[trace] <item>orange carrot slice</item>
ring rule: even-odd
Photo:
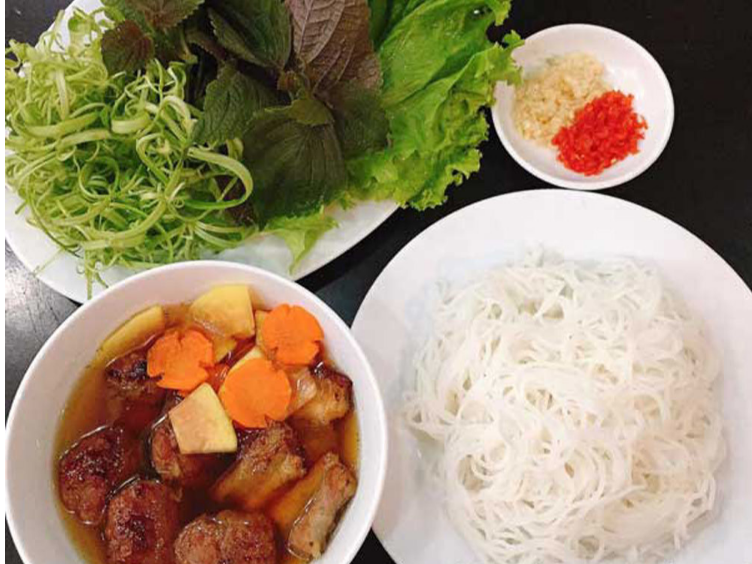
[[[276,358],[280,363],[288,365],[308,365],[312,363],[320,351],[319,343],[311,341],[306,341],[294,346],[280,347],[277,351]]]
[[[213,366],[214,355],[212,342],[200,332],[189,328],[181,337],[177,331],[165,334],[153,344],[147,354],[147,374],[152,377],[162,376],[157,385],[163,388],[179,390],[189,392],[208,379],[209,375],[207,368]]]
[[[158,377],[165,373],[171,360],[180,354],[181,347],[180,346],[179,336],[177,332],[173,331],[165,334],[161,337],[152,345],[147,354],[147,374],[151,377]]]
[[[280,421],[285,418],[292,393],[289,381],[284,371],[276,368],[268,359],[256,358],[247,361],[228,373],[219,392],[220,399],[231,418],[244,427],[255,428],[263,428],[267,426],[267,418]]]
[[[181,339],[182,356],[187,357],[203,366],[210,366],[214,364],[214,360],[213,343],[202,333],[196,330],[187,330]]]
[[[302,307],[283,304],[272,310],[266,318],[261,330],[263,341],[266,347],[274,353],[277,360],[283,364],[298,365],[310,364],[320,351],[319,343],[324,337],[323,332],[316,318]]]
[[[169,371],[157,382],[157,386],[165,389],[182,390],[190,392],[204,382],[209,378],[209,374],[205,368],[179,357],[173,364]]]

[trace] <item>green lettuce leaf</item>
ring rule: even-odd
[[[273,219],[267,224],[265,232],[275,234],[283,239],[292,253],[292,260],[291,269],[295,268],[300,260],[306,255],[323,233],[337,226],[337,222],[332,218],[324,213],[323,209],[313,214],[300,217],[278,217]]]
[[[395,26],[398,23],[408,14],[424,2],[431,0],[369,0],[369,7],[371,8],[372,18],[374,13],[380,21],[378,28],[372,30],[372,36],[374,39],[374,44],[378,47]],[[388,5],[385,7],[379,5],[385,2]]]
[[[472,56],[486,49],[491,45],[486,36],[487,29],[496,20],[506,18],[510,5],[508,1],[498,6],[494,0],[432,0],[421,4],[396,24],[383,43],[379,53],[384,77],[384,101],[387,106],[397,104],[436,80],[452,75],[466,66]],[[498,15],[490,8],[495,8],[501,11]]]
[[[505,45],[492,44],[485,35],[489,26],[503,22],[509,10],[509,3],[491,0],[394,0],[379,53],[384,81],[382,98],[390,125],[390,142],[389,148],[347,161],[349,184],[346,203],[363,199],[394,199],[397,203],[423,209],[444,203],[447,186],[459,184],[469,175],[479,169],[481,156],[477,146],[487,138],[488,128],[483,109],[493,103],[493,87],[498,80],[519,81],[519,70],[511,57],[512,50],[523,43],[518,35],[510,32],[504,39]]]

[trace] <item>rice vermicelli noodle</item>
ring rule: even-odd
[[[711,514],[716,500],[715,473],[725,455],[720,412],[715,389],[721,366],[700,323],[652,269],[628,260],[582,263],[530,256],[522,263],[489,271],[461,289],[443,291],[432,319],[432,333],[415,359],[415,389],[406,396],[405,415],[409,425],[439,443],[437,462],[432,466],[451,520],[484,562],[500,564],[553,564],[617,560],[644,564],[661,560],[680,547]]]

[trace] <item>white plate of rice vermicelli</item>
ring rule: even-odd
[[[386,488],[373,529],[397,564],[580,564],[591,563],[752,564],[752,292],[725,261],[690,232],[654,212],[605,195],[555,190],[539,190],[499,196],[464,208],[427,229],[398,254],[375,281],[352,325],[378,376],[390,420],[390,452]]]

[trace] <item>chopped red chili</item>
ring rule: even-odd
[[[589,176],[595,175],[632,154],[639,153],[638,143],[643,137],[647,124],[644,118],[635,113],[632,106],[633,96],[624,94],[618,91],[609,91],[596,98],[577,111],[573,125],[562,127],[551,142],[558,147],[558,160],[571,170]]]

